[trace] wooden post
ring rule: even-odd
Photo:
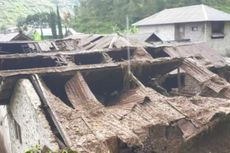
[[[177,76],[178,88],[178,92],[182,91],[181,90],[182,85],[181,84],[181,77],[180,68],[177,69],[178,73]]]
[[[64,142],[64,145],[68,147],[71,147],[71,141],[64,130],[60,127],[60,123],[58,122],[56,118],[56,114],[54,113],[50,107],[45,95],[44,94],[43,90],[41,86],[39,78],[37,74],[35,74],[31,76],[31,79],[30,79],[37,93],[40,98],[41,101],[48,112],[51,118],[53,123],[54,123],[55,127],[58,131],[62,138]]]

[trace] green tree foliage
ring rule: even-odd
[[[48,25],[51,29],[52,33],[54,39],[61,38],[63,38],[62,25],[62,20],[60,16],[59,9],[57,6],[57,13],[56,13],[53,11],[49,12],[51,13],[46,12],[38,13],[31,15],[29,15],[25,18],[18,18],[17,22],[17,26],[22,29],[27,26],[29,25],[33,27],[40,28],[41,32],[41,34],[43,34],[43,30],[42,29]],[[57,34],[57,26],[58,27],[59,37]]]
[[[78,5],[75,8],[75,12],[76,16],[72,20],[72,25],[76,30],[80,32],[91,33],[109,33],[119,31],[123,31],[126,26],[126,17],[128,14],[131,24],[137,21],[153,14],[166,8],[177,7],[199,4],[206,4],[211,6],[225,11],[230,12],[230,0],[80,0]]]
[[[49,21],[49,25],[51,29],[53,37],[53,39],[57,39],[58,38],[57,33],[56,24],[57,26],[57,17],[55,13],[56,12],[50,12]]]
[[[59,37],[61,40],[63,37],[62,26],[62,22],[59,10],[59,8],[57,5],[57,23],[58,27]]]

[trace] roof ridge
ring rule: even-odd
[[[204,13],[204,17],[206,21],[208,20],[208,16],[205,8],[207,6],[203,4],[201,5],[202,9],[203,13]]]

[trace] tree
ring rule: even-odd
[[[51,13],[50,11],[49,22],[50,20],[49,25],[50,27],[52,32],[53,38],[53,39],[57,39],[58,38],[57,35],[57,27],[56,29],[57,21],[57,14],[56,16],[55,12],[52,11]]]
[[[62,27],[62,23],[60,14],[58,4],[57,6],[57,22],[58,26],[59,38],[62,39],[63,37]]]
[[[37,13],[32,15],[28,15],[25,20],[22,21],[24,22],[18,22],[18,25],[25,26],[30,25],[37,28],[40,28],[41,34],[42,39],[43,37],[43,30],[42,30],[45,25],[49,23],[49,13],[45,12],[40,12],[42,13]],[[19,21],[21,21],[20,19]]]
[[[53,37],[53,39],[57,39],[58,38],[57,34],[57,30],[58,20],[60,16],[58,17],[55,12],[51,11],[50,13],[46,12],[37,13],[32,15],[29,15],[25,18],[19,18],[17,23],[18,27],[25,27],[29,25],[35,28],[40,28],[41,32],[41,36],[43,39],[43,31],[42,29],[48,25],[51,29]],[[61,39],[63,36],[64,35],[61,35]],[[62,34],[62,32],[58,32]],[[62,24],[60,23],[59,23],[60,25]]]
[[[126,25],[125,26],[126,15],[130,16],[130,23],[134,23],[139,20],[151,15],[166,8],[178,7],[190,5],[201,4],[206,4],[222,10],[230,12],[230,0],[80,0],[78,4],[76,5],[75,10],[75,16],[76,17],[72,18],[71,24],[76,30],[80,32],[91,33],[109,33],[114,32],[114,29],[121,31],[125,29]]]
[[[5,34],[7,29],[6,25],[2,25],[0,28],[0,32]]]

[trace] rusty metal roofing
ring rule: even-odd
[[[93,105],[86,101],[81,103],[84,107],[79,106],[77,110],[69,108],[61,102],[59,98],[54,96],[45,86],[43,89],[44,95],[48,100],[48,105],[53,113],[68,141],[68,145],[72,148],[80,152],[108,152],[113,151],[114,146],[117,146],[121,143],[127,144],[128,148],[132,148],[132,152],[141,151],[139,152],[153,151],[157,151],[162,149],[160,144],[165,144],[167,152],[176,153],[182,144],[188,143],[201,133],[207,131],[207,128],[212,128],[213,122],[221,120],[221,116],[226,117],[230,114],[229,104],[229,100],[197,97],[190,99],[184,97],[168,98],[157,96],[154,91],[139,88],[136,91],[136,97],[127,98],[125,103],[118,104],[110,107],[105,107],[100,104],[96,103]],[[222,112],[222,115],[216,115],[221,112]]]
[[[143,41],[141,41],[134,39],[128,39],[124,36],[120,36],[115,34],[113,35],[92,35],[84,38],[80,40],[79,45],[82,49],[90,50],[95,49],[113,48],[117,48],[132,47],[152,47],[154,46],[150,44]]]
[[[219,93],[223,90],[226,89],[230,89],[230,85],[226,80],[222,78],[210,71],[206,68],[202,66],[202,65],[198,63],[194,60],[190,58],[185,59],[185,60],[181,66],[182,69],[188,74],[197,80],[202,86],[203,87],[207,87],[214,91],[214,92]],[[224,98],[228,98],[228,96]],[[223,96],[225,96],[224,94]]]
[[[130,149],[129,152],[161,152],[163,149],[165,152],[176,153],[185,145],[190,145],[194,138],[200,138],[211,129],[215,130],[215,124],[219,125],[226,119],[230,120],[229,95],[230,87],[228,82],[210,71],[193,58],[203,56],[208,59],[214,58],[204,54],[193,56],[194,52],[198,52],[196,48],[190,55],[189,48],[178,51],[186,50],[186,58],[177,58],[167,57],[154,59],[143,47],[139,48],[132,48],[133,55],[131,59],[131,73],[127,72],[128,66],[127,58],[121,57],[118,61],[112,53],[126,53],[127,44],[135,46],[134,40],[129,41],[123,37],[119,36],[104,36],[96,35],[75,43],[81,44],[82,48],[87,48],[88,50],[63,51],[59,52],[0,55],[0,76],[2,80],[0,88],[0,100],[2,104],[8,104],[16,83],[19,78],[29,78],[41,100],[44,111],[49,118],[54,122],[53,127],[63,140],[61,143],[74,150],[87,153],[96,152],[123,152],[115,149],[124,147]],[[198,97],[189,98],[183,97],[165,97],[152,88],[148,87],[143,80],[152,78],[159,74],[166,74],[180,67],[189,75],[198,81],[203,88],[208,88],[217,94],[222,99]],[[60,41],[54,42],[53,47],[62,48],[75,42],[64,42]],[[41,42],[43,50],[48,50],[52,44],[45,42]],[[184,57],[183,54],[179,54],[174,50],[169,54],[174,57]],[[95,54],[103,58],[92,62]],[[61,92],[56,93],[54,89],[58,89]],[[210,144],[208,141],[214,139],[209,139],[204,142]],[[49,85],[53,80],[55,85]],[[220,129],[230,129],[225,126]],[[204,145],[203,147],[211,148]],[[109,100],[109,104],[105,103]]]
[[[209,47],[204,43],[190,43],[190,44],[171,46],[164,47],[164,49],[163,50],[172,57],[190,57],[192,58],[201,64],[207,67],[212,66],[218,67],[222,67],[226,65],[227,64],[224,58],[213,49]]]

